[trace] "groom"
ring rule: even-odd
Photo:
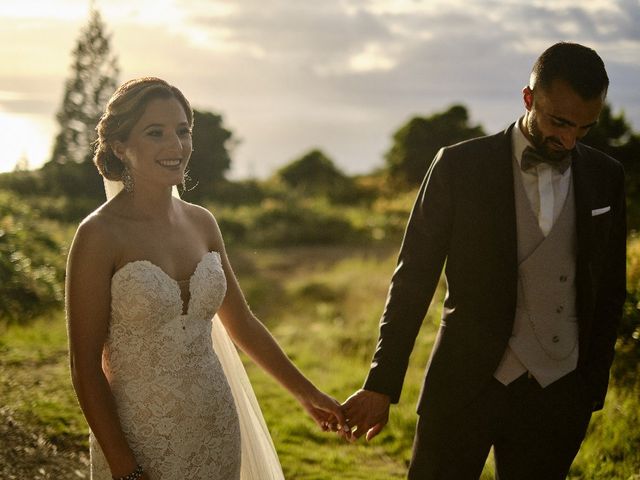
[[[398,403],[409,356],[444,266],[448,286],[440,327],[434,344],[418,406],[418,419],[409,479],[478,479],[489,451],[493,446],[497,473],[501,479],[564,479],[585,435],[592,412],[603,407],[625,291],[626,224],[623,168],[617,161],[579,141],[597,121],[607,92],[608,78],[602,61],[595,51],[575,43],[557,43],[545,51],[534,64],[528,85],[523,90],[525,115],[501,133],[443,148],[432,163],[420,190],[408,224],[380,326],[380,336],[365,386],[346,401],[345,411],[357,438],[367,432],[367,440],[378,434],[388,420],[389,404]]]

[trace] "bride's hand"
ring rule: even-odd
[[[350,430],[342,410],[341,404],[331,397],[316,389],[314,389],[311,393],[299,399],[301,404],[322,430],[327,431],[331,430],[333,431],[337,430],[342,434],[348,434]]]

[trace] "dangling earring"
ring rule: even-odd
[[[128,166],[125,165],[121,176],[122,181],[124,190],[129,193],[132,193],[134,190],[134,180],[129,170]]]
[[[187,192],[187,182],[191,180],[190,176],[189,175],[188,166],[187,166],[184,171],[183,175],[182,184],[183,192]],[[191,150],[191,155],[195,150],[192,145]]]
[[[190,179],[188,170],[185,170],[183,174],[182,183],[181,181],[182,192],[183,194],[188,191],[187,188],[187,183]]]

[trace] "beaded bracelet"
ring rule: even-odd
[[[142,476],[144,472],[144,471],[141,465],[137,465],[135,470],[129,474],[125,476],[119,477],[118,478],[114,477],[113,476],[114,480],[139,480]]]

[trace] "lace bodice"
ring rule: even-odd
[[[226,281],[218,252],[209,252],[203,256],[189,280],[189,298],[187,308],[183,305],[179,283],[154,264],[145,260],[128,263],[113,275],[111,286],[111,318],[108,338],[104,352],[103,367],[115,399],[122,428],[139,461],[154,480],[170,480],[182,478],[209,480],[240,478],[240,435],[234,401],[219,361],[212,347],[211,333],[212,319],[225,296]],[[92,434],[91,444],[92,479],[111,479],[106,462]]]

